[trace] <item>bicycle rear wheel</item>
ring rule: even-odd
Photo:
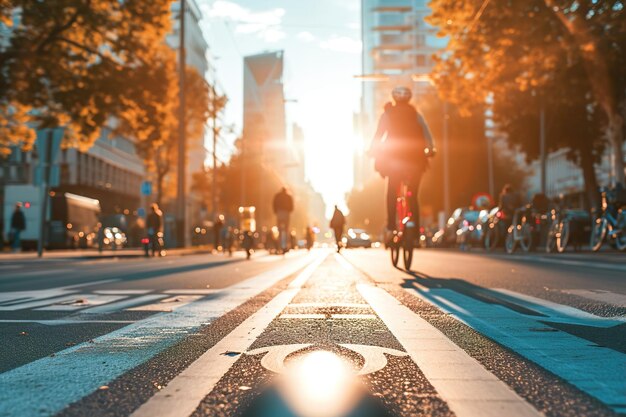
[[[415,230],[412,228],[407,228],[404,233],[402,245],[403,251],[403,257],[404,265],[406,270],[410,270],[413,258],[414,251],[415,247]]]
[[[389,246],[390,251],[391,255],[391,260],[393,267],[397,267],[399,260],[399,258],[400,248],[398,244],[394,242],[391,242]]]

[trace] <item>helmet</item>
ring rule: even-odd
[[[399,87],[395,87],[392,91],[392,96],[393,100],[397,103],[401,102],[405,103],[409,102],[412,97],[412,93],[410,89],[406,87],[400,86]]]

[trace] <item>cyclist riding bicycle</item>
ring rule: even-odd
[[[274,196],[273,205],[273,209],[277,219],[277,224],[279,231],[279,242],[280,248],[284,253],[288,248],[288,235],[290,215],[294,208],[293,198],[289,193],[285,187],[282,187],[280,191]]]
[[[428,157],[433,157],[436,151],[430,131],[423,117],[410,102],[412,95],[411,89],[404,87],[395,87],[392,92],[393,103],[387,103],[371,145],[370,152],[375,158],[375,168],[381,176],[388,178],[386,195],[387,209],[387,229],[385,238],[388,242],[396,228],[396,209],[397,191],[400,185],[404,183],[408,189],[407,197],[413,221],[419,226],[419,216],[418,193],[422,176],[428,167]]]

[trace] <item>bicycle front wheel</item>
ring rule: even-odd
[[[603,217],[596,219],[593,225],[591,233],[590,245],[592,250],[596,252],[601,248],[607,233],[607,220]]]
[[[391,260],[393,267],[397,267],[399,259],[400,249],[399,245],[394,242],[392,242],[389,246],[390,251],[391,255]]]
[[[570,237],[571,233],[570,220],[564,219],[559,224],[559,228],[556,240],[556,248],[559,253],[563,253],[566,249],[569,242]]]

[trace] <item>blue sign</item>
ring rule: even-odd
[[[141,185],[141,194],[145,196],[150,196],[152,193],[152,182],[150,181],[143,181]]]

